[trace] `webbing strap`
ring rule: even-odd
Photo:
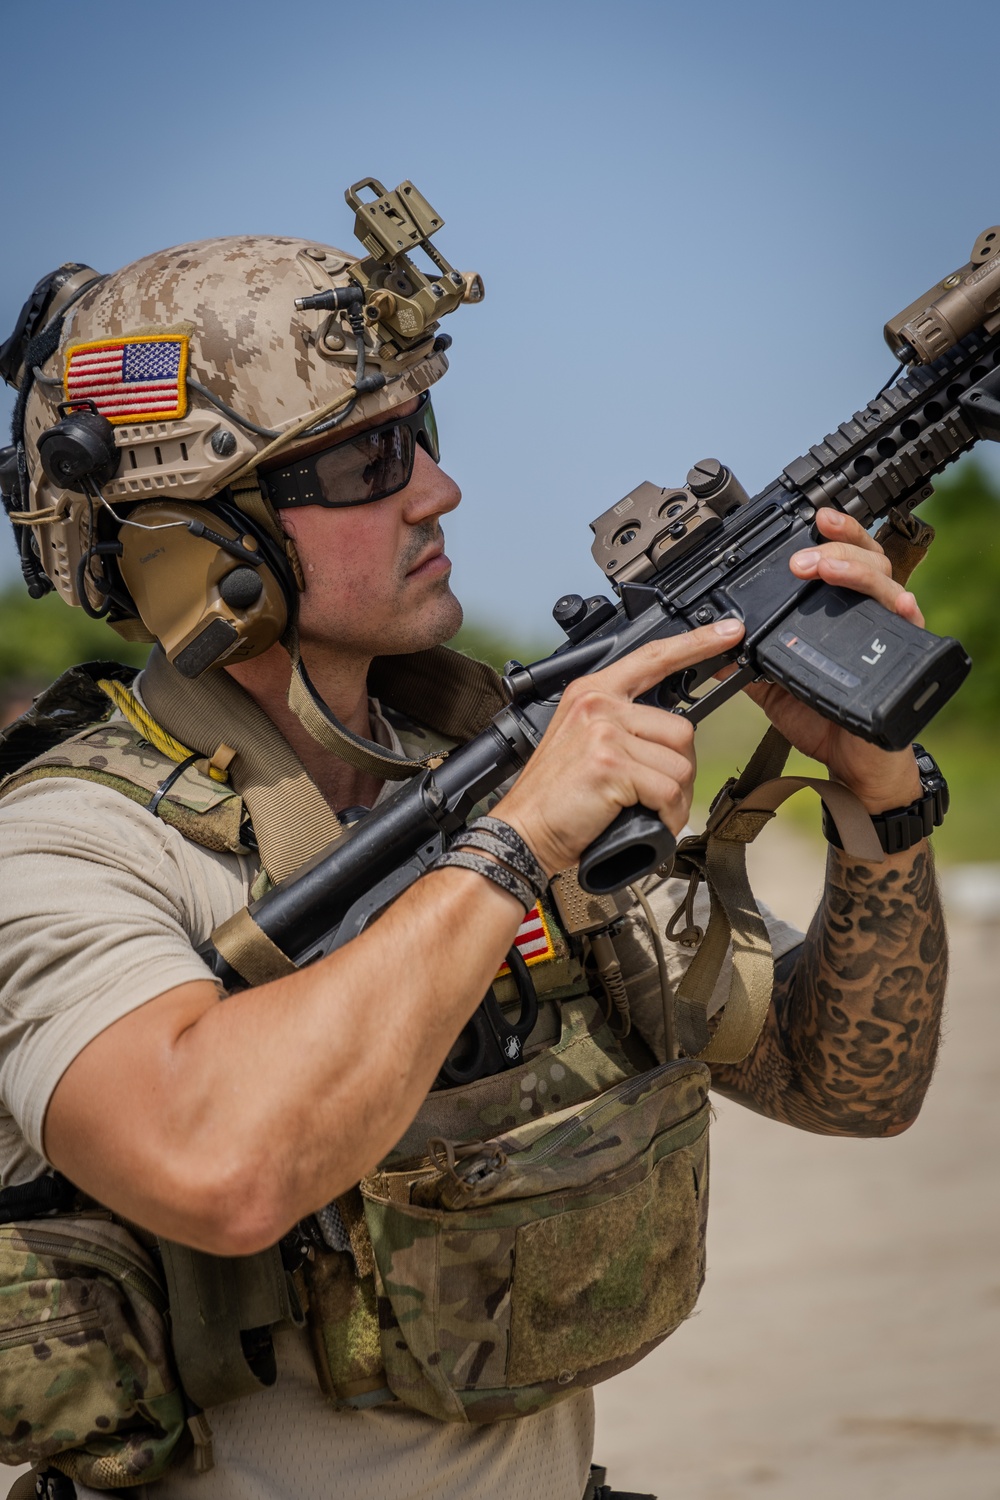
[[[678,852],[686,866],[702,871],[710,892],[711,912],[708,929],[677,992],[677,1031],[685,1052],[707,1062],[739,1062],[756,1044],[768,1011],[773,985],[773,961],[769,935],[752,893],[746,870],[746,849],[784,801],[805,787],[816,791],[828,809],[848,853],[867,862],[880,862],[886,857],[867,813],[851,791],[839,783],[819,778],[787,776],[773,778],[736,797],[735,787],[746,782],[746,773],[718,799],[703,836],[681,842]],[[730,940],[733,948],[733,970],[727,1002],[715,1034],[710,1038],[707,1011]]]
[[[245,513],[265,531],[283,549],[287,540],[273,509],[263,495],[255,475],[250,476],[230,486],[234,502],[239,510]]]
[[[780,776],[791,746],[773,725],[762,739],[741,776],[726,785],[713,807],[704,836],[684,841],[677,852],[692,874],[698,870],[708,883],[712,906],[709,926],[676,996],[677,1035],[686,1052],[708,1062],[739,1062],[755,1045],[766,1017],[773,985],[773,962],[768,935],[751,893],[745,867],[745,850],[786,799],[806,786],[818,792],[834,821],[845,852],[870,863],[880,863],[886,858],[867,811],[847,788],[833,780]],[[894,508],[875,537],[891,563],[893,580],[905,585],[935,538],[934,528],[917,517]],[[729,997],[714,1036],[710,1040],[707,1010],[731,938],[733,946],[733,972]]]
[[[212,943],[231,968],[252,987],[298,972],[297,967],[252,919],[248,909],[244,906],[212,932]]]
[[[675,1005],[676,1037],[686,1054],[704,1061],[729,1062],[739,1061],[752,1049],[764,1023],[773,987],[773,960],[769,936],[751,892],[745,869],[745,844],[733,842],[726,845],[703,837],[702,849],[683,849],[686,864],[703,872],[711,896],[711,913],[708,927],[695,957],[677,989]],[[715,1036],[710,1036],[707,1011],[731,940],[733,949],[733,966],[728,997]]]
[[[445,646],[437,646],[412,654],[375,658],[369,672],[369,688],[372,693],[405,715],[445,736],[464,743],[482,730],[507,701],[500,677],[490,665]]]
[[[343,834],[342,825],[276,726],[227,673],[218,670],[199,680],[183,679],[168,662],[161,649],[155,648],[141,677],[142,697],[153,716],[176,736],[210,758],[221,741],[237,750],[228,775],[236,792],[243,798],[253,823],[263,866],[276,885]]]
[[[197,754],[168,734],[145,709],[128,687],[123,684],[106,678],[98,679],[98,686],[110,699],[127,720],[151,745],[165,756],[179,764],[198,758]],[[223,782],[227,779],[225,773],[210,764],[208,774],[211,779]]]
[[[704,832],[680,842],[674,872],[706,880],[711,902],[709,924],[695,956],[676,992],[677,1037],[686,1054],[707,1062],[740,1062],[755,1046],[767,1015],[773,988],[773,958],[769,935],[752,893],[746,870],[746,849],[787,798],[805,787],[816,791],[828,809],[848,854],[879,864],[885,856],[866,810],[844,785],[827,779],[780,775],[791,746],[773,725],[762,739],[741,775],[727,783],[715,800]],[[730,942],[734,951],[729,996],[714,1035],[710,1034],[708,1010]]]
[[[892,578],[898,583],[905,585],[915,569],[924,558],[935,536],[934,528],[916,516],[893,508],[874,538],[881,546],[892,567]]]

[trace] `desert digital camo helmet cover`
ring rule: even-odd
[[[345,269],[357,259],[335,248],[287,237],[241,236],[207,240],[155,253],[93,284],[67,312],[59,345],[34,381],[25,411],[24,440],[30,483],[28,509],[44,513],[54,507],[66,521],[33,528],[44,571],[67,602],[78,605],[77,569],[91,532],[86,496],[56,487],[41,468],[38,437],[59,420],[59,403],[98,391],[97,408],[112,422],[121,456],[117,472],[101,489],[113,507],[153,500],[203,501],[216,494],[272,440],[263,433],[280,432],[311,412],[320,412],[355,383],[356,338],[342,314],[295,309],[295,299],[349,284]],[[424,390],[444,374],[448,363],[432,339],[416,350],[385,355],[369,331],[366,365],[391,377],[388,385],[359,399],[345,427],[397,405]],[[228,418],[199,385],[262,433]]]

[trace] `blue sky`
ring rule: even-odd
[[[0,171],[5,238],[0,275],[0,334],[5,335],[36,278],[68,258],[110,270],[163,245],[232,232],[283,232],[353,246],[343,188],[362,176],[414,180],[447,221],[439,242],[451,261],[483,273],[488,299],[449,318],[453,368],[436,395],[446,465],[462,484],[466,501],[446,528],[456,587],[471,617],[508,627],[514,637],[550,633],[549,608],[560,592],[598,588],[588,521],[644,479],[678,484],[698,457],[721,456],[752,491],[867,400],[892,370],[881,324],[968,255],[977,232],[1000,219],[994,110],[1000,15],[990,4],[959,12],[916,0],[676,3],[537,3],[334,6],[306,0],[145,4],[9,1],[0,7],[7,145]],[[2,545],[0,577],[16,573],[9,537]]]

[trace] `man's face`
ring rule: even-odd
[[[298,550],[306,585],[299,602],[299,636],[304,644],[313,643],[369,656],[417,651],[450,639],[462,622],[462,608],[450,589],[451,563],[445,554],[441,517],[459,504],[461,491],[418,442],[410,481],[404,489],[376,502],[339,509],[305,505],[280,511],[281,523]],[[416,398],[398,407],[399,416],[410,414],[418,405]],[[379,425],[387,420],[384,413],[365,426]]]

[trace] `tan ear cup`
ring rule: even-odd
[[[123,550],[117,566],[145,627],[156,637],[170,661],[184,677],[194,678],[213,666],[250,659],[268,649],[283,633],[288,621],[287,593],[265,542],[208,507],[165,501],[145,504],[131,512],[119,535]]]

